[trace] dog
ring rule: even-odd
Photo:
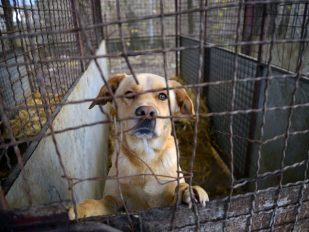
[[[178,192],[179,199],[191,207],[192,203],[191,199],[204,206],[209,199],[206,191],[201,186],[192,186],[190,195],[189,184],[185,182],[179,166],[177,170],[177,159],[175,141],[172,135],[172,127],[170,116],[179,113],[186,115],[194,115],[194,107],[192,101],[183,87],[175,80],[168,80],[168,86],[175,88],[167,90],[166,79],[153,73],[136,74],[137,84],[132,75],[120,74],[111,77],[108,81],[108,85],[101,88],[97,97],[90,105],[90,109],[97,105],[103,105],[113,101],[116,111],[118,133],[117,139],[119,147],[112,156],[112,166],[109,171],[104,190],[103,198],[100,200],[88,199],[76,205],[76,211],[70,207],[68,214],[70,219],[113,214],[125,206],[129,210],[140,210],[155,207],[173,206],[176,202]],[[176,183],[179,176],[179,185]]]

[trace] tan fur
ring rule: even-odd
[[[92,103],[89,107],[89,109],[93,108],[96,105],[104,105],[108,102],[111,102],[111,98],[112,96],[110,92],[110,91],[114,94],[117,89],[119,84],[124,77],[125,79],[126,74],[116,74],[118,75],[114,75],[108,82],[110,89],[108,89],[106,85],[101,88],[97,97]]]
[[[102,200],[87,200],[77,205],[77,218],[111,214],[123,207],[123,202],[121,198],[121,193],[128,210],[139,210],[154,207],[163,207],[175,204],[175,190],[177,186],[177,161],[176,150],[174,139],[171,134],[171,123],[169,118],[155,118],[156,122],[154,130],[156,135],[147,140],[149,145],[147,152],[141,138],[137,137],[129,131],[137,124],[138,119],[122,120],[118,123],[118,128],[122,128],[123,134],[121,142],[119,137],[118,142],[120,147],[119,154],[116,150],[112,156],[112,166],[108,174],[109,178],[106,181]],[[136,84],[132,76],[128,76],[123,74],[111,77],[108,83],[111,89],[116,96],[122,96],[128,91],[138,94],[133,99],[117,97],[115,99],[117,107],[117,115],[119,119],[124,119],[130,117],[134,117],[134,113],[137,108],[141,106],[150,106],[157,110],[158,116],[170,116],[168,104],[167,100],[163,101],[158,98],[158,93],[163,93],[167,94],[167,90],[161,90],[157,92],[152,92],[142,93],[146,91],[166,88],[166,83],[164,78],[153,74],[137,74],[139,85]],[[185,90],[181,88],[169,91],[171,106],[173,114],[179,111],[184,114],[194,114],[194,108],[191,100]],[[180,184],[179,188],[181,200],[191,206],[191,202],[189,186],[185,181],[180,173]],[[204,206],[206,201],[208,201],[208,196],[204,189],[198,186],[192,186],[193,197]],[[96,100],[91,104],[90,108],[98,104],[105,104],[109,101],[100,99],[100,98],[110,96],[107,86],[103,86]],[[72,220],[76,218],[73,207],[69,211],[69,218]],[[180,87],[179,83],[175,81],[169,81],[169,87]]]

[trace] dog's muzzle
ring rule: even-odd
[[[151,138],[155,136],[155,132],[156,120],[157,112],[155,108],[151,106],[141,106],[136,109],[135,114],[138,118],[139,117],[137,124],[133,132],[134,135],[138,137],[145,138]]]

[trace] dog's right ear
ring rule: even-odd
[[[91,104],[89,107],[89,109],[93,108],[96,105],[104,105],[108,102],[109,102],[113,101],[109,98],[107,97],[111,97],[111,95],[106,85],[105,85],[103,86],[102,86],[96,98]],[[120,74],[117,74],[113,76],[109,79],[107,83],[114,95],[120,83],[126,76],[125,72]]]

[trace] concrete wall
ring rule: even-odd
[[[98,176],[105,176],[107,171],[108,139],[108,125],[104,125],[100,124],[92,127],[84,127],[80,129],[67,132],[56,135],[58,146],[68,175],[80,178],[84,178]],[[26,164],[24,170],[28,183],[33,204],[43,204],[60,200],[71,199],[66,180],[62,178],[63,172],[60,166],[53,141],[51,137],[46,137],[41,140],[38,146]],[[88,110],[89,102],[87,103],[64,106],[56,117],[53,123],[54,130],[60,130],[65,128],[103,120],[106,119],[98,107]],[[96,67],[92,61],[68,98],[68,101],[79,100],[95,97],[103,83],[103,82]],[[101,197],[103,190],[103,183],[98,181],[88,181],[77,185],[74,189],[75,196],[78,201],[88,198],[96,198]],[[27,206],[27,197],[23,187],[24,183],[20,174],[7,194],[6,197],[11,208],[22,207]],[[107,59],[98,59],[106,77],[108,72],[107,63]],[[105,54],[105,42],[102,42],[96,54]]]

